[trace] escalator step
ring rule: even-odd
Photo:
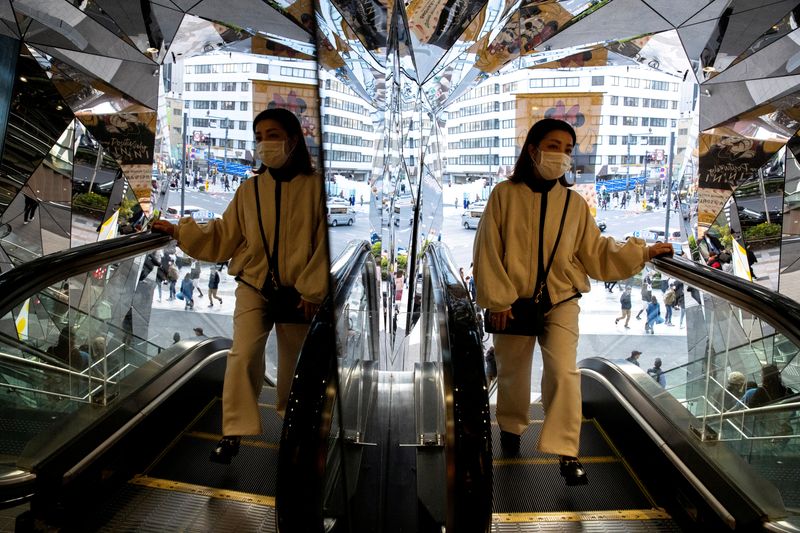
[[[587,459],[584,463],[590,485],[575,487],[567,487],[559,473],[558,461],[554,460],[549,464],[517,464],[495,465],[493,469],[493,483],[494,491],[493,512],[498,513],[557,513],[566,510],[577,512],[648,509],[653,506],[621,462],[594,462]]]
[[[252,440],[255,445],[249,445],[247,441],[243,440],[238,456],[234,458],[230,465],[219,465],[209,461],[209,456],[218,435],[214,434],[211,438],[199,438],[190,433],[181,437],[175,445],[145,474],[149,477],[211,487],[224,490],[231,490],[274,497],[278,462],[278,444]]]
[[[191,494],[128,484],[116,493],[105,506],[92,506],[92,513],[86,513],[88,521],[75,530],[82,531],[118,532],[123,531],[209,531],[224,533],[261,532],[274,532],[276,528],[276,517],[274,507],[227,499],[214,498],[207,495]]]
[[[262,429],[262,434],[249,436],[246,438],[252,440],[263,440],[267,442],[279,442],[283,425],[283,420],[277,413],[273,404],[265,403],[260,403],[260,409]],[[222,402],[218,397],[212,404],[194,424],[190,428],[191,431],[221,435],[222,411]]]
[[[643,518],[638,520],[628,519],[609,519],[590,514],[575,515],[575,513],[558,513],[558,516],[544,515],[538,515],[530,517],[497,517],[491,527],[491,533],[548,533],[552,532],[565,533],[605,533],[609,532],[626,533],[647,533],[651,532],[676,533],[684,531],[680,526],[671,519]]]
[[[579,456],[610,456],[614,453],[601,434],[593,420],[585,420],[581,427],[581,434]],[[539,452],[536,447],[542,426],[542,422],[533,422],[521,437],[520,448],[520,456],[525,457],[553,458],[553,455]],[[500,427],[492,423],[492,447],[494,459],[503,458],[500,442]]]
[[[259,397],[259,402],[263,404],[275,405],[277,402],[277,392],[276,388],[272,387],[264,386]]]

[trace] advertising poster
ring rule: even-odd
[[[698,238],[702,238],[738,185],[750,178],[776,152],[783,146],[782,142],[757,140],[741,136],[731,135],[719,135],[711,133],[701,133],[699,137],[698,203]]]
[[[289,110],[297,116],[301,124],[306,143],[313,159],[319,161],[321,141],[321,132],[319,110],[319,99],[317,86],[314,80],[308,80],[313,83],[304,84],[270,81],[253,80],[253,116],[266,109],[279,108],[284,108]]]
[[[154,111],[145,113],[121,113],[109,115],[94,115],[82,114],[77,116],[95,139],[102,143],[104,149],[119,164],[133,191],[146,214],[150,215],[151,181],[151,175],[157,115]]]
[[[577,184],[594,184],[598,165],[594,163],[597,151],[596,144],[599,126],[599,120],[604,92],[595,93],[577,93],[517,94],[516,121],[516,146],[521,150],[530,127],[541,118],[553,118],[568,122],[576,130],[577,144],[573,150]]]

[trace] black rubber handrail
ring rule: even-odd
[[[446,426],[445,445],[447,468],[447,531],[478,532],[488,531],[492,514],[492,462],[490,412],[483,362],[484,358],[482,342],[475,309],[447,248],[439,243],[430,243],[426,252],[434,288],[432,294],[435,306],[445,312],[438,313],[440,330],[447,338],[441,340],[449,349],[442,349],[442,357],[445,394]]]
[[[763,319],[800,348],[800,303],[765,287],[705,265],[681,258],[655,258],[650,262],[661,272],[677,278],[690,285],[721,298]]]
[[[131,258],[162,248],[171,241],[171,237],[164,234],[140,233],[76,247],[43,256],[18,266],[0,275],[0,317],[5,316],[26,299],[32,295],[68,278],[90,272],[99,267]]]

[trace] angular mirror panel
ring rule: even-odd
[[[793,10],[785,16],[782,20],[771,27],[746,50],[732,62],[728,70],[733,66],[748,58],[752,55],[764,49],[779,40],[785,36],[795,32],[798,27],[798,19]]]
[[[95,2],[80,2],[76,7],[82,12],[90,17],[118,38],[132,47],[138,48],[134,41],[144,32],[138,31],[134,31],[130,36],[123,30],[121,26],[127,23],[129,27],[134,25],[128,19],[136,14],[130,10],[136,4],[129,4],[128,10],[123,9],[111,2],[99,0]],[[138,49],[143,53],[146,51],[146,47]],[[152,5],[148,2],[143,2],[145,4]]]
[[[700,127],[702,131],[741,117],[741,124],[747,124],[757,117],[769,119],[774,109],[795,109],[799,96],[797,89],[800,76],[788,76],[784,77],[717,84],[703,84],[700,89],[702,101],[700,107]],[[783,128],[779,120],[775,125],[765,128],[765,132],[772,132]],[[758,127],[748,128],[754,132],[741,132],[748,135],[754,135]],[[791,135],[797,128],[790,124]],[[753,109],[761,105],[765,107],[760,110]]]
[[[205,0],[188,10],[189,14],[213,21],[224,21],[224,24],[246,30],[251,35],[258,33],[279,36],[286,39],[293,39],[307,43],[313,43],[313,37],[304,25],[300,25],[286,17],[271,5],[260,0],[244,0],[233,3],[223,3],[213,0]],[[311,13],[310,8],[306,13]]]
[[[711,86],[718,83],[734,81],[753,80],[797,74],[800,70],[800,34],[800,30],[795,30],[792,34],[774,42],[732,65],[727,69],[706,82],[706,85]]]
[[[2,154],[2,150],[6,133],[13,91],[15,76],[16,64],[19,53],[20,41],[0,35],[0,154]]]
[[[797,159],[800,154],[800,143],[795,135],[787,145],[786,171],[782,237],[780,259],[780,271],[779,292],[795,300],[800,300],[800,246],[798,246],[798,238],[800,234],[800,166]]]
[[[149,1],[141,2],[118,2],[111,0],[96,0],[97,5],[83,11],[120,38],[136,47],[141,53],[151,57],[155,55],[148,52],[148,49],[161,50],[165,37],[165,33],[162,29],[156,8]],[[107,22],[114,21],[113,26]]]
[[[10,107],[2,160],[0,164],[0,215],[14,198],[20,189],[56,143],[72,119],[72,113],[50,82],[46,74],[26,49],[22,49],[19,54]]]
[[[13,265],[17,266],[41,256],[42,252],[41,232],[40,227],[41,213],[37,211],[32,221],[27,219],[38,204],[38,202],[34,197],[36,192],[24,185],[22,190],[7,208],[0,220],[3,226],[3,233],[9,232],[0,240],[0,244],[10,259]]]
[[[96,55],[100,57],[111,57],[123,60],[153,64],[150,59],[79,9],[68,2],[59,2],[58,9],[49,9],[36,0],[14,0],[14,9],[18,17],[24,17],[29,20],[23,37],[27,43]]]

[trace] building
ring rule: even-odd
[[[448,108],[446,129],[447,149],[445,180],[463,182],[483,178],[499,179],[510,174],[527,131],[538,109],[543,116],[547,105],[554,116],[568,120],[579,130],[579,149],[575,157],[579,182],[586,183],[611,177],[648,175],[653,180],[664,174],[669,152],[671,134],[677,133],[680,114],[680,79],[645,68],[615,66],[577,69],[535,69],[517,70],[491,77],[462,96]],[[575,102],[580,99],[581,103],[558,109],[558,102]]]

